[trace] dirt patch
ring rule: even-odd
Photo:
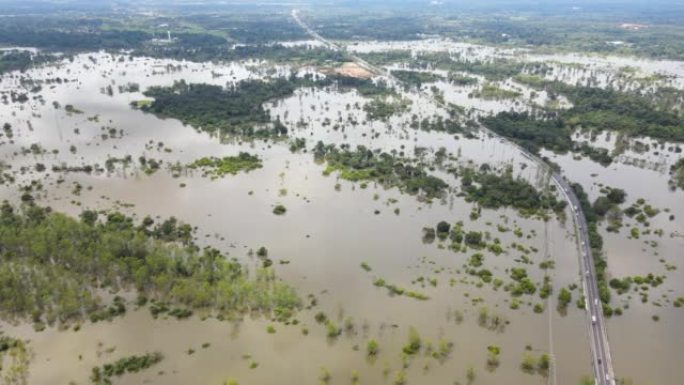
[[[334,68],[328,68],[321,71],[327,74],[337,74],[345,76],[358,78],[367,79],[372,77],[372,73],[366,69],[360,66],[354,62],[344,62],[341,66]]]

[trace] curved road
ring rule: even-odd
[[[587,223],[579,201],[567,180],[559,172],[554,172],[551,177],[558,189],[570,206],[576,228],[577,239],[580,257],[580,271],[585,299],[587,321],[592,357],[592,363],[596,385],[616,385],[615,378],[610,354],[601,301],[599,297],[594,266],[594,261],[589,242],[589,235],[587,229]],[[299,17],[298,10],[292,10],[292,17],[310,36],[335,51],[342,50],[340,46],[326,39],[306,25]],[[485,127],[481,127],[489,134],[516,147],[524,156],[538,164],[543,169],[549,169],[548,164],[538,157],[530,153],[515,143],[489,130]],[[367,62],[361,58],[348,53],[349,57],[355,61],[358,65],[374,73],[392,77],[390,73]]]

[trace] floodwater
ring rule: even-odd
[[[654,145],[651,140],[646,140],[652,148],[646,152],[639,152],[629,149],[612,166],[604,167],[587,159],[576,160],[569,156],[551,156],[552,160],[560,165],[569,179],[582,184],[592,200],[600,195],[600,184],[625,190],[628,194],[625,208],[641,198],[661,212],[649,221],[651,230],[664,229],[663,235],[642,235],[637,239],[628,239],[630,229],[637,226],[643,234],[646,227],[625,216],[623,220],[623,227],[618,234],[601,230],[604,241],[604,248],[609,267],[609,278],[621,278],[629,276],[662,275],[666,277],[664,285],[648,289],[648,302],[644,303],[636,292],[621,295],[613,294],[613,304],[630,307],[622,316],[614,317],[608,320],[607,327],[615,371],[621,376],[632,378],[635,384],[669,384],[680,370],[677,359],[671,359],[682,352],[684,345],[684,332],[680,326],[684,320],[684,311],[672,305],[672,301],[684,294],[684,190],[671,191],[668,186],[668,169],[678,158],[678,154],[668,152],[667,148],[675,145],[667,143]],[[604,134],[597,140],[612,149]],[[675,270],[668,269],[667,265],[676,266]],[[660,317],[659,321],[653,321],[652,316]],[[668,218],[674,214],[674,221]]]
[[[295,316],[302,323],[290,326],[248,316],[238,323],[194,317],[188,320],[153,319],[144,308],[108,323],[84,323],[79,331],[33,331],[30,325],[4,323],[4,333],[29,339],[35,354],[30,370],[30,383],[87,383],[92,367],[129,355],[161,350],[166,359],[149,370],[115,379],[116,384],[185,384],[193,382],[220,384],[233,377],[243,384],[296,384],[317,382],[323,367],[331,373],[331,384],[349,383],[356,370],[362,383],[393,383],[396,373],[405,365],[400,354],[411,326],[435,346],[440,338],[454,343],[454,351],[442,362],[423,354],[408,360],[407,383],[467,383],[466,372],[471,366],[476,374],[475,384],[575,384],[591,371],[584,313],[571,304],[565,316],[555,310],[557,291],[579,281],[575,239],[565,221],[524,218],[512,210],[483,210],[480,219],[470,221],[471,204],[453,194],[431,203],[371,184],[366,188],[322,174],[323,166],[315,164],[311,153],[290,153],[286,142],[221,140],[170,118],[165,120],[130,108],[130,102],[144,97],[139,93],[120,93],[117,86],[137,82],[142,90],[153,85],[170,85],[176,80],[217,84],[302,70],[256,62],[229,63],[220,65],[118,57],[93,52],[59,66],[31,70],[32,79],[65,78],[70,82],[43,84],[39,99],[0,106],[0,117],[13,125],[14,142],[0,144],[0,161],[12,166],[20,185],[38,178],[46,188],[38,203],[75,215],[85,208],[116,208],[133,215],[173,216],[198,227],[198,242],[218,247],[252,267],[256,262],[247,252],[264,244],[275,261],[288,260],[290,264],[274,264],[278,276],[298,290],[302,297],[313,293],[320,304]],[[512,166],[515,174],[538,185],[548,178],[512,146],[482,134],[472,138],[414,130],[408,124],[413,115],[423,118],[447,113],[422,91],[401,91],[412,102],[407,111],[384,122],[367,120],[362,109],[365,99],[352,90],[298,89],[293,96],[266,106],[288,126],[292,137],[306,138],[309,149],[317,142],[358,144],[412,156],[417,148],[428,148],[428,154],[443,146],[460,164]],[[641,303],[635,294],[623,316],[610,319],[608,329],[616,372],[639,383],[670,384],[678,375],[675,358],[682,348],[682,309]],[[571,180],[579,181],[596,197],[595,181],[627,190],[630,202],[640,196],[658,208],[670,208],[678,220],[669,221],[665,212],[653,218],[651,226],[667,229],[657,248],[660,255],[681,268],[670,272],[664,286],[650,290],[652,300],[666,292],[673,298],[684,294],[682,272],[682,239],[668,234],[682,232],[683,192],[668,192],[665,166],[638,168],[627,161],[605,168],[588,161],[560,155],[554,158]],[[467,274],[464,267],[473,251],[456,253],[421,240],[423,226],[435,226],[438,221],[463,222],[465,230],[488,231],[506,247],[515,241],[531,251],[525,253],[508,248],[499,257],[485,250],[484,267],[507,283],[511,267],[525,267],[535,283],[541,283],[545,272],[537,264],[549,257],[556,267],[548,271],[555,289],[548,302],[535,295],[521,297],[520,310],[509,309],[511,296]],[[257,154],[264,160],[263,168],[212,181],[188,170],[175,179],[164,166],[178,162],[185,164],[203,156],[235,155],[241,150]],[[664,269],[643,239],[625,241],[625,227],[619,235],[605,234],[611,275],[619,277]],[[40,174],[31,170],[36,162],[52,165],[104,164],[107,158],[128,156],[162,159],[164,167],[151,176],[134,167],[101,173]],[[466,97],[470,90],[439,83],[446,99],[488,113],[544,103],[543,94],[531,102],[484,101]],[[551,353],[555,369],[547,377],[521,372],[520,363],[528,345],[532,354]],[[428,295],[429,301],[391,295],[371,283],[376,278]],[[331,341],[313,316],[322,310],[339,325],[352,325],[342,335]],[[501,331],[479,326],[478,313],[484,307],[510,321]],[[485,366],[488,345],[501,346],[500,366],[494,370]],[[381,350],[376,362],[366,360],[366,341],[376,338]],[[22,87],[16,73],[1,80],[0,92]],[[0,186],[0,198],[18,200],[17,186]],[[42,154],[22,153],[21,149],[38,142],[46,151]],[[85,113],[70,115],[51,104],[72,105]],[[277,202],[287,206],[287,215],[277,217],[270,212]],[[521,229],[523,236],[497,231],[498,224]],[[85,187],[78,197],[71,193],[74,181]],[[650,156],[627,150],[623,159]],[[535,303],[546,305],[543,314],[532,312]],[[458,180],[441,173],[450,184],[458,186]],[[649,318],[656,311],[662,317],[658,323]],[[368,273],[359,266],[364,261],[373,269]],[[534,264],[519,262],[524,253]],[[652,360],[643,360],[645,346]],[[118,133],[104,137],[112,126]],[[272,323],[277,333],[265,332]],[[634,329],[654,337],[648,340]],[[112,84],[113,96],[105,91]]]
[[[353,42],[347,45],[347,49],[359,54],[397,50],[410,52],[413,57],[426,53],[447,52],[453,60],[460,62],[492,62],[496,60],[511,60],[530,64],[532,68],[525,68],[524,72],[538,74],[535,66],[543,63],[545,71],[541,76],[549,80],[555,80],[574,85],[579,84],[597,87],[605,87],[610,86],[616,89],[637,90],[646,93],[660,87],[684,88],[684,63],[670,60],[654,60],[631,57],[598,55],[581,53],[543,54],[522,48],[510,48],[492,47],[453,41],[449,39],[427,39],[414,41],[381,41]],[[681,110],[683,100],[679,99],[677,108]],[[565,107],[562,100],[560,107]]]

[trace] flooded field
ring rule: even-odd
[[[310,152],[292,152],[284,139],[246,140],[218,135],[132,108],[130,103],[147,98],[141,93],[152,86],[170,86],[176,81],[221,85],[247,79],[319,73],[315,67],[294,67],[259,61],[207,64],[93,53],[54,65],[5,75],[0,82],[0,95],[26,91],[29,100],[0,105],[0,116],[13,127],[13,138],[0,138],[0,165],[17,180],[0,186],[0,198],[19,203],[22,193],[17,187],[34,184],[37,203],[76,216],[84,209],[120,210],[135,217],[175,217],[197,228],[197,244],[218,247],[252,270],[259,262],[251,250],[266,246],[277,276],[294,287],[306,302],[315,297],[316,305],[298,312],[290,325],[250,315],[239,321],[222,321],[197,314],[183,321],[163,316],[155,320],[144,306],[110,322],[83,323],[78,330],[50,327],[38,333],[27,323],[4,322],[3,333],[28,340],[33,353],[27,383],[88,384],[92,368],[128,355],[160,351],[166,358],[152,369],[114,379],[116,384],[184,384],[196,382],[223,384],[234,378],[241,384],[363,383],[370,384],[576,384],[592,372],[584,310],[574,304],[581,294],[577,243],[568,210],[545,221],[510,209],[481,209],[453,191],[441,199],[427,200],[373,183],[349,182],[335,173],[326,176]],[[650,274],[665,275],[664,284],[649,289],[646,302],[636,292],[613,296],[613,303],[628,305],[622,315],[610,317],[607,326],[616,373],[639,384],[672,384],[679,378],[678,358],[684,346],[684,311],[671,303],[684,294],[684,192],[668,188],[668,170],[682,155],[665,149],[677,145],[645,139],[649,149],[631,143],[608,168],[582,157],[541,152],[559,165],[569,180],[582,184],[593,202],[603,185],[626,190],[628,206],[640,198],[660,211],[650,219],[650,229],[663,229],[659,236],[631,218],[623,218],[623,228],[617,233],[601,230],[610,278]],[[410,121],[448,117],[445,103],[465,107],[462,118],[513,110],[527,111],[550,103],[548,94],[507,79],[498,86],[520,93],[513,99],[487,99],[472,95],[484,81],[481,77],[476,85],[460,86],[442,80],[433,84],[445,101],[438,104],[426,89],[397,89],[401,98],[411,101],[407,108],[384,121],[368,119],[363,107],[369,99],[357,91],[326,87],[300,87],[291,96],[267,103],[266,109],[289,129],[289,138],[304,138],[310,151],[316,142],[356,145],[431,161],[441,147],[451,156],[450,165],[499,168],[511,167],[514,175],[544,189],[550,176],[515,147],[480,130],[467,135],[413,129]],[[596,84],[608,84],[621,67],[628,66],[673,76],[659,81],[682,88],[683,63],[569,56],[541,56],[439,40],[407,43],[363,42],[347,46],[356,53],[393,49],[447,51],[456,56],[557,62],[553,76],[570,83],[597,76]],[[213,180],[190,168],[173,169],[202,157],[235,155],[244,150],[263,158],[262,168]],[[497,239],[503,250],[449,250],[449,241],[424,238],[424,229],[442,222],[461,223],[465,231],[483,232],[487,241]],[[538,293],[518,297],[470,272],[474,253],[480,253],[482,267],[507,284],[514,269],[525,268],[527,276],[540,287],[547,276],[554,293],[543,299]],[[550,371],[520,370],[524,355],[551,355]],[[102,172],[37,172],[36,162],[48,167],[99,165]],[[574,138],[613,150],[617,135],[604,133],[593,139],[580,132]],[[416,356],[401,354],[414,329],[428,348]],[[557,290],[574,286],[568,311],[557,311]],[[162,164],[157,172],[146,173],[136,159],[156,159]],[[461,183],[444,166],[433,171],[455,187]],[[335,337],[317,318],[321,312],[342,331]],[[379,280],[414,293],[412,298],[377,284]],[[108,159],[133,158],[130,164],[106,167]],[[379,352],[369,358],[366,344],[376,340]],[[287,206],[286,215],[273,215],[275,205]],[[488,347],[499,347],[495,365]],[[629,237],[632,227],[640,228],[640,237]],[[317,46],[315,40],[287,44]],[[136,92],[118,88],[137,83]],[[567,108],[570,102],[560,99],[558,108]],[[579,63],[580,69],[568,69],[567,63]],[[555,268],[539,267],[550,260]]]
[[[645,154],[627,150],[619,163],[604,167],[588,160],[575,160],[568,156],[556,156],[551,158],[559,164],[571,180],[576,180],[584,186],[591,197],[599,196],[600,184],[624,189],[628,194],[628,205],[641,198],[658,207],[660,213],[650,220],[650,228],[664,230],[662,235],[651,234],[633,238],[627,234],[632,227],[646,229],[635,221],[626,220],[625,227],[618,233],[602,231],[611,277],[637,276],[650,273],[667,277],[664,284],[648,291],[648,297],[645,303],[636,293],[617,296],[618,302],[627,305],[629,309],[623,316],[610,318],[608,328],[616,371],[634,379],[635,383],[667,383],[678,370],[675,360],[668,359],[684,346],[684,335],[676,325],[681,324],[683,315],[680,308],[672,306],[672,302],[684,292],[684,277],[682,270],[682,250],[684,246],[684,225],[680,219],[684,214],[684,194],[680,191],[671,191],[668,187],[668,168],[677,158],[672,155],[663,155],[659,145]],[[643,355],[646,350],[658,356],[644,360]],[[636,328],[640,333],[633,333]],[[654,316],[660,317],[656,322]]]

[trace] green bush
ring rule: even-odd
[[[286,207],[281,204],[279,204],[274,207],[273,212],[276,215],[284,215],[287,211]]]

